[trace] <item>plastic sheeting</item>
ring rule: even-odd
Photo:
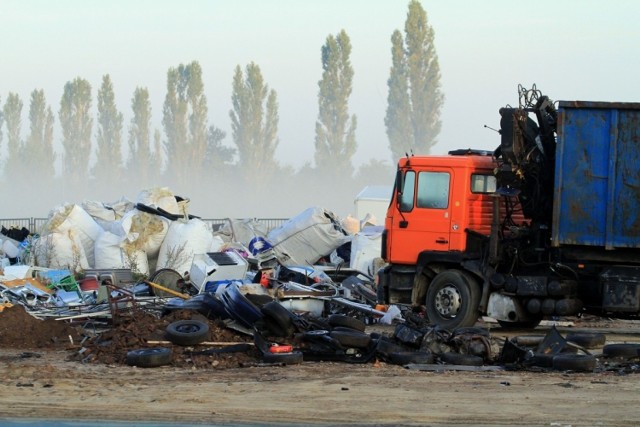
[[[328,255],[340,246],[348,241],[350,237],[342,227],[338,219],[331,211],[318,207],[312,207],[286,222],[280,227],[269,232],[267,239],[272,245],[278,259],[285,266],[300,265],[312,265],[322,257]]]

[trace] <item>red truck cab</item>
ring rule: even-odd
[[[462,252],[467,251],[469,230],[488,236],[491,228],[492,214],[492,195],[496,189],[496,182],[493,171],[496,166],[491,156],[474,151],[467,155],[429,156],[415,156],[403,158],[399,161],[396,183],[385,221],[385,234],[383,254],[386,261],[395,264],[415,265],[421,251]]]

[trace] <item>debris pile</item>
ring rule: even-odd
[[[271,230],[256,220],[229,220],[215,231],[208,223],[188,213],[188,200],[173,195],[167,188],[143,191],[135,204],[122,200],[113,205],[85,202],[83,206],[65,205],[53,210],[41,236],[18,230],[2,230],[4,255],[0,283],[0,345],[16,348],[71,348],[71,359],[84,363],[125,364],[142,367],[170,366],[220,369],[268,364],[289,365],[309,361],[336,361],[359,364],[379,361],[421,369],[543,369],[590,371],[605,369],[622,354],[625,360],[615,362],[615,366],[636,366],[638,349],[603,347],[603,358],[591,354],[587,348],[594,344],[589,338],[562,336],[553,328],[548,335],[529,340],[497,338],[483,328],[444,329],[434,326],[408,306],[379,304],[375,273],[383,265],[380,256],[380,228],[371,225],[360,230],[353,220],[343,223],[327,209],[311,208]],[[391,325],[393,333],[367,333],[368,325]]]

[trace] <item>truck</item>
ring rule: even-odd
[[[499,146],[493,151],[465,149],[452,151],[445,155],[409,155],[399,160],[391,199],[386,215],[380,250],[386,266],[378,272],[378,299],[385,304],[410,304],[414,311],[423,313],[431,323],[449,329],[473,325],[482,314],[496,319],[502,327],[536,327],[542,319],[581,315],[587,313],[612,317],[634,317],[640,314],[640,103],[617,102],[564,101],[554,102],[535,89],[521,90],[519,106],[500,108]]]

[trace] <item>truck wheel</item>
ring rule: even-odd
[[[479,287],[472,277],[458,270],[448,270],[437,274],[428,288],[426,298],[426,310],[429,320],[433,323],[450,330],[460,327],[473,326],[479,317],[478,309],[480,294]]]

